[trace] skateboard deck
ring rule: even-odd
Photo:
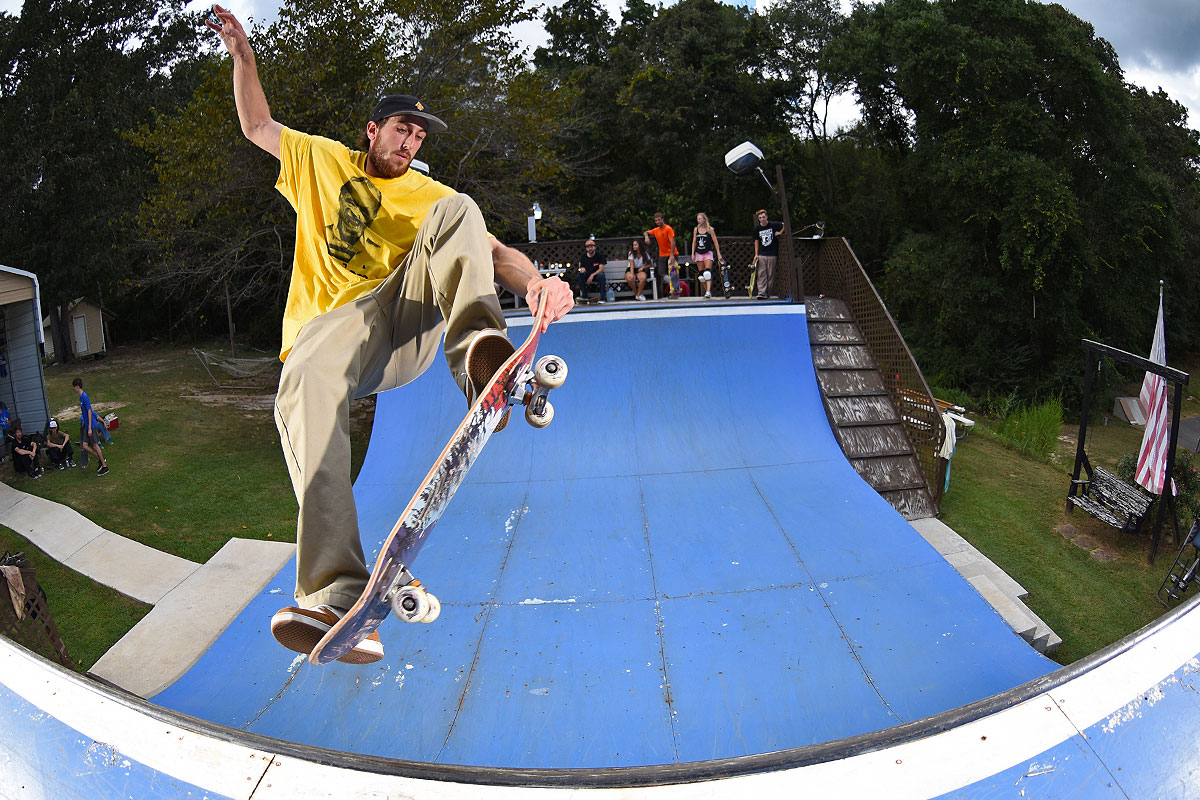
[[[547,306],[543,304],[524,343],[500,366],[462,420],[394,526],[383,545],[367,585],[358,601],[324,636],[308,657],[313,665],[323,665],[342,657],[375,630],[393,610],[407,622],[433,621],[440,610],[440,602],[413,577],[408,569],[510,405],[527,404],[526,419],[536,427],[545,427],[554,413],[546,398],[549,390],[560,384],[566,373],[565,363],[553,356],[542,357],[535,368],[534,359]]]
[[[678,297],[680,293],[680,276],[678,264],[669,265],[668,276],[670,287],[670,298]]]

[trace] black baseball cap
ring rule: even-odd
[[[404,94],[390,94],[381,98],[373,110],[369,119],[377,124],[387,118],[394,116],[411,116],[421,118],[427,122],[426,128],[429,133],[441,133],[449,129],[446,123],[428,111],[424,105],[415,96]]]

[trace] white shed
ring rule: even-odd
[[[69,326],[65,334],[70,337],[72,350],[75,356],[81,358],[93,355],[105,355],[107,348],[106,324],[114,316],[86,298],[79,298],[68,305],[65,317]],[[46,316],[42,321],[43,335],[46,357],[53,360],[55,356],[53,336],[49,335],[50,327],[50,317]]]

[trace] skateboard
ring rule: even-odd
[[[680,292],[680,274],[677,262],[668,266],[668,278],[670,286],[670,297],[675,298],[679,296]]]
[[[432,622],[440,615],[441,602],[424,588],[410,570],[414,559],[510,405],[526,405],[525,418],[533,427],[545,427],[553,419],[553,408],[547,398],[549,391],[562,385],[567,373],[566,364],[558,356],[546,355],[533,363],[547,306],[543,304],[524,343],[499,367],[464,417],[387,537],[364,592],[347,613],[325,634],[308,658],[313,665],[323,665],[342,657],[373,632],[392,611],[405,622]]]
[[[720,266],[723,284],[724,296],[727,300],[731,297],[732,287],[730,273],[730,269],[727,262],[722,261]]]
[[[1168,600],[1179,601],[1197,576],[1197,572],[1200,567],[1200,539],[1197,535],[1200,531],[1200,520],[1195,520],[1192,525],[1168,574],[1157,593],[1158,599],[1165,605],[1169,605]]]
[[[750,278],[749,276],[748,295],[752,300],[755,296],[756,281],[757,271],[757,259],[754,259],[748,267]]]

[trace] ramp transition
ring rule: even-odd
[[[0,764],[35,796],[147,796],[312,797],[396,794],[445,797],[501,797],[515,785],[551,796],[583,788],[623,787],[625,794],[707,798],[716,787],[765,795],[889,796],[1141,796],[1186,797],[1200,782],[1188,745],[1200,731],[1196,652],[1200,618],[1193,603],[1112,649],[1062,671],[1032,650],[847,464],[827,426],[815,383],[801,308],[767,306],[573,315],[548,333],[543,350],[565,356],[572,373],[553,397],[559,417],[543,432],[515,422],[488,447],[420,556],[415,572],[443,599],[443,617],[432,626],[384,623],[385,660],[373,666],[313,668],[270,640],[269,615],[290,601],[292,569],[285,569],[185,676],[148,702],[87,681],[0,642],[0,699],[7,716],[0,738]],[[416,383],[380,397],[370,450],[355,489],[368,550],[380,542],[465,408],[445,370],[436,366]]]

